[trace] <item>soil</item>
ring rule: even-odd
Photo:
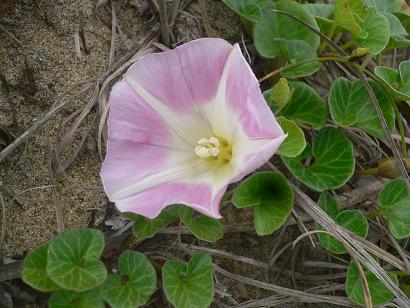
[[[50,110],[55,99],[71,86],[80,82],[97,78],[108,69],[111,37],[111,7],[109,1],[99,0],[20,0],[0,18],[0,128],[10,136],[19,136]],[[63,211],[65,229],[90,225],[95,226],[104,225],[104,219],[113,215],[112,206],[104,194],[99,176],[101,161],[96,142],[97,132],[93,130],[74,163],[66,171],[66,175],[60,174],[50,178],[48,142],[55,143],[58,126],[74,111],[86,103],[82,98],[47,124],[50,135],[49,139],[44,127],[35,133],[0,164],[0,191],[5,201],[7,214],[5,239],[0,254],[4,262],[21,259],[29,251],[41,243],[51,240],[57,233],[55,206],[56,199],[52,191],[52,184],[56,190],[58,201]],[[116,47],[115,59],[119,59],[133,43],[145,37],[147,32],[158,22],[150,15],[145,2],[141,0],[114,0],[113,4],[115,8],[118,26],[122,31],[116,38]],[[187,235],[182,238],[187,243],[194,243],[226,251],[260,261],[268,262],[272,248],[279,240],[282,245],[295,239],[299,233],[296,227],[287,229],[283,236],[277,233],[272,236],[258,238],[252,233],[229,233],[220,242],[212,245],[197,241]],[[220,1],[207,0],[206,7],[209,23],[208,35],[224,38],[233,43],[242,41],[242,30],[239,18]],[[189,3],[183,11],[179,13],[174,29],[174,42],[179,44],[207,34],[202,22],[201,8],[197,1],[184,1]],[[225,291],[239,302],[270,296],[272,293],[224,278],[219,282],[226,287]],[[303,248],[294,251],[290,248],[279,260],[277,266],[291,268],[292,261],[297,268],[303,258],[313,260],[328,259],[320,250],[309,250],[310,245],[307,240]],[[231,259],[215,257],[214,261],[227,270],[264,281],[267,275],[264,269],[233,263]],[[224,214],[228,222],[249,222],[252,218],[250,211],[238,212],[228,208]],[[304,282],[293,283],[290,275],[279,275],[276,280],[270,272],[268,281],[288,287],[305,288],[308,284]],[[75,36],[81,30],[84,34],[86,48],[76,49]],[[85,123],[79,129],[78,135],[84,132],[96,111],[92,111]],[[279,307],[297,307],[296,304],[284,304]],[[228,299],[217,299],[232,306]],[[0,136],[0,150],[2,145]],[[79,137],[74,144],[78,144]]]

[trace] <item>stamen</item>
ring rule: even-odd
[[[202,158],[207,158],[212,157],[217,158],[220,152],[220,142],[218,138],[214,136],[213,136],[208,139],[206,138],[201,138],[198,142],[199,146],[195,147],[195,154]]]

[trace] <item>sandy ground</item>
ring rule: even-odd
[[[98,7],[96,1],[84,0],[35,0],[17,1],[15,9],[3,16],[1,24],[15,39],[0,31],[0,115],[0,127],[17,137],[50,109],[54,99],[68,88],[76,83],[97,77],[107,69],[110,49],[111,31],[111,9],[109,4],[104,4]],[[7,209],[7,231],[2,257],[21,257],[25,252],[50,239],[56,234],[57,230],[54,201],[50,187],[51,183],[48,168],[48,157],[47,136],[43,127],[9,156],[0,166],[0,183]],[[67,176],[57,176],[55,185],[64,216],[64,222],[67,229],[86,225],[92,215],[95,226],[103,219],[108,202],[102,189],[99,174],[101,160],[96,147],[96,131],[88,139],[76,162],[67,171]],[[116,58],[121,56],[155,24],[156,20],[145,22],[150,17],[143,14],[143,1],[130,0],[126,1],[114,1],[118,23],[123,33],[117,36]],[[208,1],[207,8],[212,35],[223,37],[233,42],[240,40],[240,26],[238,18],[219,1]],[[178,41],[187,41],[197,37],[205,36],[205,31],[200,25],[200,9],[198,3],[192,3],[178,17],[174,33]],[[80,100],[48,124],[53,142],[55,131],[61,120],[83,105],[84,101]],[[82,50],[80,57],[76,51],[74,35],[81,27],[81,14],[88,53]],[[79,134],[85,130],[85,126],[79,128]]]

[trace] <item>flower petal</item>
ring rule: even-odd
[[[277,122],[262,95],[257,79],[243,56],[237,43],[232,49],[226,61],[223,73],[221,77],[217,95],[215,101],[215,106],[213,114],[213,121],[214,125],[220,125],[215,130],[224,130],[228,136],[231,135],[234,139],[238,134],[238,128],[236,123],[240,123],[241,131],[249,138],[253,139],[268,138],[276,138],[283,135],[283,131]]]
[[[167,124],[160,116],[145,103],[125,81],[121,81],[115,84],[110,94],[109,103],[110,108],[107,126],[108,126],[108,148],[111,139],[117,139],[148,143],[158,145],[163,145],[167,146],[172,144],[172,133]]]
[[[190,114],[193,109],[203,104],[209,103],[215,95],[224,66],[227,57],[232,47],[229,43],[224,40],[215,38],[204,38],[189,42],[174,49],[169,51],[157,54],[152,54],[145,57],[140,61],[132,65],[126,74],[158,100],[166,103],[171,110],[180,114]]]
[[[232,183],[241,180],[243,177],[259,168],[269,160],[277,150],[288,135],[282,135],[278,137],[270,139],[264,139],[244,140],[239,142],[235,145],[234,150],[237,154],[234,158],[232,163],[237,166],[238,172],[234,179],[232,179]]]
[[[120,211],[128,212],[127,211],[136,213],[152,219],[158,216],[163,208],[172,204],[185,204],[206,215],[217,219],[221,218],[219,211],[219,205],[226,187],[223,188],[222,195],[220,192],[213,197],[211,185],[192,183],[165,183],[146,190],[128,198],[117,201],[116,205]]]

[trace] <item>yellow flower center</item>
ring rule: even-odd
[[[227,163],[231,160],[232,156],[232,146],[224,139],[213,136],[209,138],[202,138],[198,141],[198,145],[195,149],[195,154],[201,158],[213,160],[217,163],[223,164]]]

